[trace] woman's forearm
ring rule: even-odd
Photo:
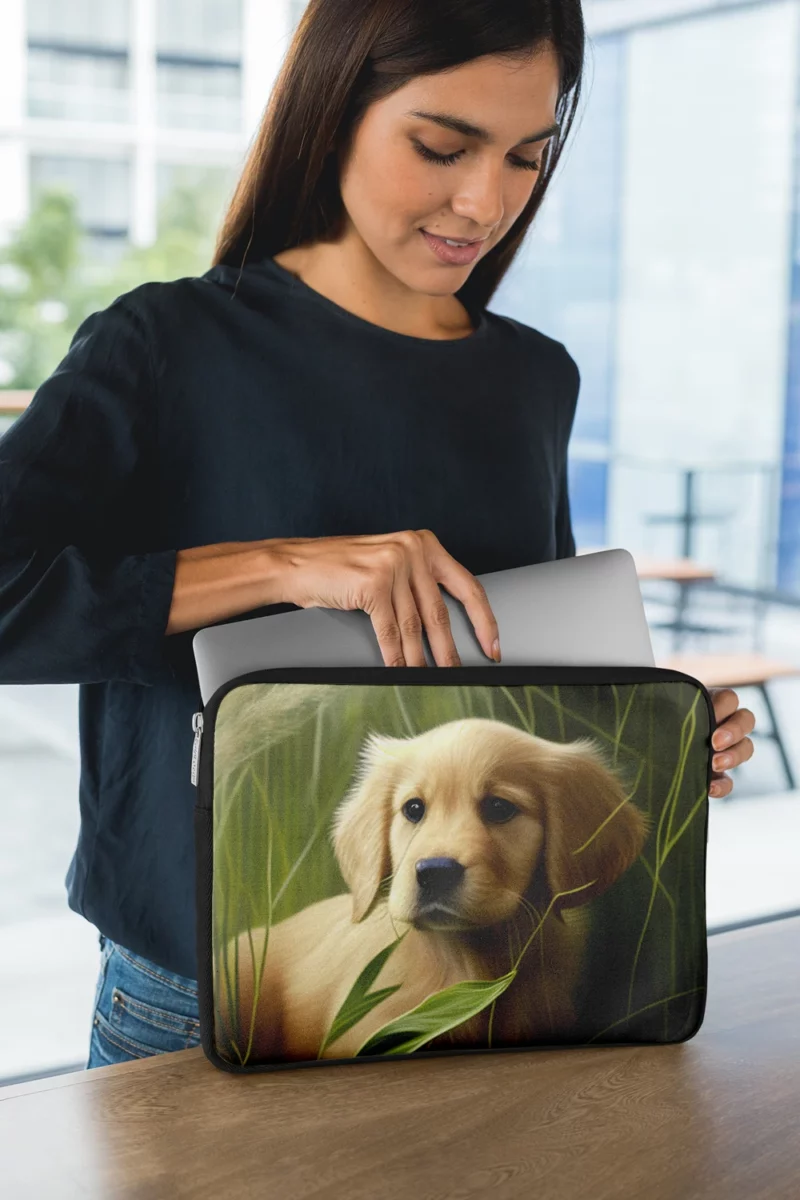
[[[262,541],[220,543],[178,551],[172,601],[166,631],[167,635],[202,627],[263,606],[284,602],[282,587],[285,565],[271,547],[281,539],[266,539]]]

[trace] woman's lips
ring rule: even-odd
[[[421,232],[430,248],[439,260],[451,265],[463,265],[473,262],[480,253],[483,241],[476,242],[461,246],[453,246],[448,244],[444,238],[431,234],[422,228]]]

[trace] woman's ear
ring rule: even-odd
[[[390,874],[389,830],[391,815],[391,798],[399,763],[398,747],[402,746],[402,740],[372,734],[363,747],[356,781],[350,788],[335,813],[332,834],[333,847],[340,869],[353,897],[352,921],[359,922],[366,916],[377,899],[382,881]]]
[[[533,767],[535,784],[544,801],[545,829],[543,856],[536,875],[537,893],[545,908],[553,901],[552,911],[559,915],[562,909],[582,905],[604,892],[629,869],[641,852],[649,830],[648,817],[627,799],[623,785],[596,745],[587,739],[564,745],[552,744],[553,758],[549,753]]]

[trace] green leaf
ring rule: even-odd
[[[406,934],[404,933],[393,942],[384,948],[367,964],[358,977],[335,1017],[318,1053],[319,1058],[327,1046],[335,1041],[386,998],[398,990],[401,985],[395,985],[372,992],[368,991],[387,959]]]
[[[496,980],[482,981],[478,980],[461,982],[428,997],[420,1005],[392,1021],[374,1033],[357,1051],[357,1056],[380,1054],[392,1054],[411,1053],[429,1041],[469,1019],[485,1008],[503,993],[515,978],[517,970],[512,970]]]

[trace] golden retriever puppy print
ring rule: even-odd
[[[650,826],[644,813],[627,799],[625,787],[597,743],[587,738],[558,744],[496,719],[469,717],[439,724],[415,737],[401,738],[372,733],[363,743],[354,779],[335,812],[329,836],[347,891],[311,904],[276,924],[244,933],[230,945],[238,968],[238,1029],[251,1031],[251,1059],[265,1061],[353,1057],[377,1031],[442,991],[468,981],[493,981],[515,971],[511,982],[492,1002],[425,1043],[424,1050],[510,1046],[567,1039],[576,1019],[574,992],[582,965],[588,931],[586,906],[620,879],[640,855]],[[385,996],[332,1040],[328,1034],[360,975],[381,951],[396,942],[370,986]],[[225,991],[219,990],[225,1020]]]

